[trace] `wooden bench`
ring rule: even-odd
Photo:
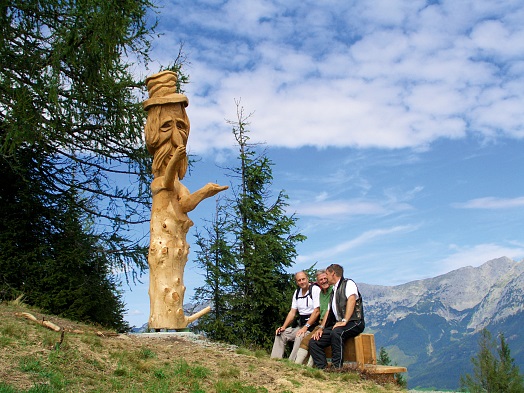
[[[343,356],[344,362],[354,363],[359,371],[371,374],[380,374],[384,375],[384,379],[388,381],[394,381],[394,374],[407,372],[407,367],[379,365],[377,363],[377,359],[374,335],[363,333],[355,337],[349,338],[345,343]],[[325,351],[327,359],[332,357],[331,347],[327,347]]]

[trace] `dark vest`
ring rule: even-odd
[[[336,304],[337,314],[342,317],[344,317],[346,308],[347,300],[345,293],[347,281],[351,279],[345,279],[342,277],[338,286],[336,293]],[[362,302],[362,298],[357,286],[358,297],[354,309],[353,313],[350,318],[351,321],[364,320],[364,315]],[[333,296],[335,296],[334,290],[331,295],[330,304],[332,304]]]

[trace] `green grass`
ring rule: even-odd
[[[300,392],[312,383],[329,383],[335,387],[328,392],[340,392],[351,391],[351,384],[368,384],[371,392],[385,392],[390,390],[383,387],[377,387],[370,382],[362,382],[356,374],[341,374],[329,373],[294,364],[285,359],[280,361],[270,360],[266,351],[239,348],[236,352],[218,352],[211,348],[185,357],[180,356],[177,341],[138,341],[127,338],[114,339],[102,338],[95,334],[100,328],[76,324],[73,328],[83,330],[84,334],[66,333],[60,345],[61,334],[15,315],[19,311],[38,313],[20,305],[13,306],[0,303],[0,376],[0,393],[74,393],[78,392],[101,393],[238,393],[264,393],[269,391],[263,384],[282,379],[284,387],[278,393]],[[66,320],[61,320],[58,324],[73,324]]]
[[[262,387],[247,386],[238,382],[234,382],[218,381],[215,387],[217,393],[266,393],[269,391]]]

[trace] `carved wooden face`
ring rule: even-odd
[[[160,120],[161,124],[160,128],[161,134],[169,134],[174,149],[179,146],[186,146],[189,134],[190,128],[189,120],[184,107],[180,104],[166,104],[161,113],[161,118]]]
[[[145,130],[146,134],[146,142],[149,152],[154,156],[152,169],[155,177],[163,174],[168,163],[178,146],[186,145],[188,138],[190,129],[190,125],[184,105],[180,103],[172,103],[153,106],[148,111],[148,117]],[[187,169],[187,157],[179,167],[178,175],[181,180],[183,178]]]

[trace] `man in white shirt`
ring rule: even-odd
[[[342,266],[336,264],[332,264],[325,270],[328,277],[328,282],[333,285],[333,291],[329,309],[321,323],[318,330],[313,335],[309,345],[310,354],[313,359],[315,367],[322,369],[326,368],[327,364],[324,348],[331,346],[332,352],[332,365],[336,368],[341,368],[343,364],[343,354],[344,344],[347,339],[358,335],[363,332],[365,327],[361,296],[354,281],[349,279],[344,279]]]
[[[295,279],[299,288],[294,292],[292,300],[291,308],[282,326],[276,329],[274,343],[271,355],[271,358],[282,358],[288,341],[294,341],[293,349],[289,358],[291,361],[295,361],[296,355],[303,337],[311,331],[316,325],[315,321],[308,322],[312,313],[318,317],[320,306],[319,298],[320,296],[320,288],[315,285],[311,285],[307,275],[303,270],[295,274]],[[294,320],[298,313],[298,327],[292,327]]]

